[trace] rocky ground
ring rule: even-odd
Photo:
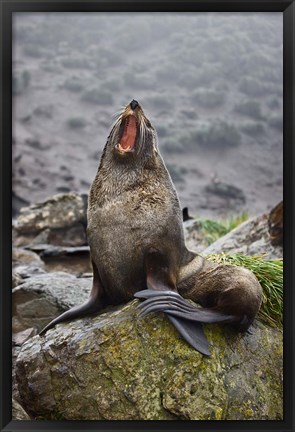
[[[182,340],[166,318],[161,314],[155,314],[144,319],[138,319],[135,305],[139,301],[135,300],[124,307],[115,309],[98,317],[76,321],[49,331],[45,337],[35,336],[24,345],[18,357],[16,371],[20,396],[27,411],[38,418],[75,420],[282,420],[282,332],[257,323],[253,326],[251,335],[241,335],[228,328],[210,325],[206,326],[206,333],[211,345],[212,356],[208,358],[193,350]]]
[[[13,226],[13,288],[12,292],[13,314],[13,414],[15,419],[197,419],[282,419],[282,331],[256,321],[251,335],[239,335],[230,329],[225,330],[220,326],[206,326],[206,333],[211,344],[212,357],[209,361],[186,344],[161,313],[140,321],[135,300],[121,307],[109,307],[98,317],[79,320],[58,327],[41,338],[37,334],[47,323],[64,311],[85,301],[89,295],[92,277],[85,231],[86,210],[83,195],[68,193],[51,197],[46,202],[23,209]],[[186,240],[189,247],[205,254],[222,251],[225,246],[232,252],[241,251],[253,255],[267,253],[269,258],[282,258],[283,207],[281,202],[269,215],[262,215],[245,222],[209,247],[197,219],[184,222]],[[82,392],[86,396],[82,399],[78,397]]]

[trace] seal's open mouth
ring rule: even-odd
[[[136,139],[137,131],[137,121],[135,115],[131,114],[124,119],[122,123],[123,130],[119,144],[117,146],[118,150],[122,152],[128,152],[133,151]]]

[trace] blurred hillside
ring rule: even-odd
[[[129,13],[82,14],[46,13],[18,13],[14,15],[13,84],[13,202],[15,209],[27,202],[43,200],[54,193],[74,190],[87,193],[97,169],[98,160],[116,113],[133,98],[139,101],[158,132],[160,150],[175,183],[183,206],[188,206],[191,214],[202,216],[218,216],[245,211],[252,215],[268,210],[282,199],[282,171],[283,149],[282,118],[283,70],[282,47],[282,13],[204,14]]]

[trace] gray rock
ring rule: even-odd
[[[193,220],[189,220],[183,223],[184,232],[185,240],[186,244],[189,249],[193,249],[195,252],[199,253],[201,252],[209,246],[208,238],[205,234],[201,227],[201,225],[199,221],[195,219]]]
[[[51,234],[51,230],[50,228],[46,228],[34,237],[29,245],[30,246],[42,244],[48,244],[49,240],[50,232]]]
[[[25,266],[20,266],[16,267],[15,274],[15,275],[19,277],[23,280],[32,276],[35,275],[45,274],[46,272],[44,269],[39,267],[40,266],[30,265],[29,266],[23,265]]]
[[[82,319],[59,325],[48,331],[44,337],[35,336],[23,345],[17,360],[16,374],[22,403],[27,411],[45,419],[86,420],[187,420],[281,420],[283,415],[282,396],[282,331],[265,326],[258,322],[252,327],[252,334],[240,334],[226,326],[212,325],[205,326],[206,335],[211,343],[212,358],[204,357],[185,342],[163,314],[151,314],[143,319],[138,319],[135,300],[121,308],[117,307],[99,316]]]
[[[25,330],[14,334],[12,336],[12,341],[13,345],[17,346],[21,346],[31,337],[36,335],[37,333],[36,328],[29,328]]]
[[[15,366],[17,357],[20,351],[20,347],[30,338],[37,334],[36,328],[31,328],[21,332],[12,334],[12,393],[13,399],[16,403],[15,409],[18,413],[14,413],[17,420],[18,418],[17,416],[22,414],[22,410],[18,406],[17,400],[20,399],[18,391],[18,386],[16,381]],[[14,412],[14,406],[12,411]]]
[[[23,282],[23,277],[22,279],[21,275],[14,271],[12,273],[12,288],[14,288],[19,285]]]
[[[29,420],[31,419],[27,412],[26,412],[17,400],[13,398],[12,401],[12,419],[15,420]]]
[[[86,244],[86,236],[85,229],[87,222],[86,212],[87,200],[87,196],[72,192],[68,193],[58,194],[51,197],[46,201],[29,206],[21,209],[20,213],[13,226],[13,236],[14,244],[18,246],[40,243],[48,243],[69,246],[77,246]]]
[[[18,386],[16,378],[15,368],[16,364],[16,361],[21,349],[21,347],[13,344],[12,349],[12,395],[13,399],[18,400],[20,400],[20,398],[18,390]]]
[[[283,257],[283,249],[280,245],[276,246],[272,246],[268,228],[268,215],[264,214],[257,217],[254,217],[246,221],[230,232],[216,241],[203,251],[203,255],[223,253],[242,253],[246,255],[261,255],[266,254],[265,259],[277,259]]]
[[[46,264],[46,270],[52,272],[62,271],[77,275],[87,272],[92,272],[92,269],[90,257],[89,246],[70,247],[60,246],[56,246],[45,244],[40,244],[32,245],[32,244],[26,247],[39,253],[42,258]]]
[[[67,194],[58,194],[53,196],[44,202],[35,204],[21,210],[20,214],[16,222],[16,229],[20,234],[29,232],[40,232],[47,228],[60,228],[71,225],[78,220],[83,219],[85,213],[84,212],[85,208],[83,200],[80,194],[72,192]]]
[[[278,245],[283,246],[283,201],[281,201],[272,209],[269,215],[268,222],[269,231],[270,235],[270,238],[272,245],[276,246]]]
[[[39,256],[39,255],[32,251],[21,248],[13,248],[12,253],[12,262],[13,268],[15,268],[21,265],[29,265],[38,267],[42,268],[44,267],[44,263],[40,257]]]
[[[31,251],[21,248],[13,248],[12,255],[12,288],[14,288],[22,283],[27,278],[35,274],[40,274],[44,273],[44,263],[40,257],[35,253]]]
[[[14,334],[31,327],[36,327],[39,331],[56,316],[72,307],[80,304],[88,299],[92,282],[89,278],[83,279],[61,272],[47,273],[30,277],[24,281],[21,285],[13,289],[12,294],[13,314],[12,312],[13,330]]]

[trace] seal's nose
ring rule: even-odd
[[[133,99],[130,104],[131,109],[134,110],[135,110],[135,108],[140,104],[135,100]]]

